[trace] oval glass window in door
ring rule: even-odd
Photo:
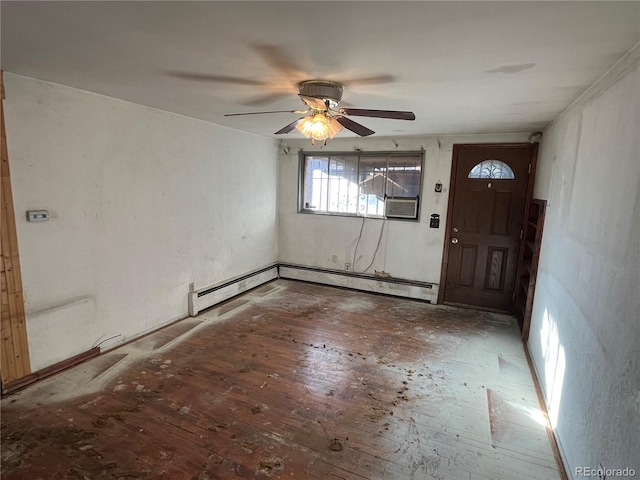
[[[470,171],[467,178],[482,179],[502,179],[511,180],[515,179],[515,174],[511,167],[503,161],[490,159],[476,164]]]

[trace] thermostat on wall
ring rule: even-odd
[[[31,210],[26,212],[27,214],[27,221],[32,222],[37,222],[48,221],[49,219],[49,212],[46,210]]]

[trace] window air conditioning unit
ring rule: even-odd
[[[418,209],[418,198],[399,198],[387,197],[385,201],[385,218],[417,219]]]

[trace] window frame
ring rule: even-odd
[[[319,151],[306,151],[302,150],[299,152],[298,167],[298,192],[297,213],[315,215],[361,218],[384,220],[393,220],[413,222],[420,222],[421,212],[421,194],[423,190],[424,174],[424,161],[425,159],[424,150],[396,151],[333,151],[329,152]],[[408,199],[417,199],[417,214],[416,218],[403,218],[372,215],[364,215],[359,213],[357,207],[355,213],[339,212],[330,212],[313,210],[304,207],[306,161],[308,157],[326,157],[328,161],[328,167],[330,164],[330,158],[336,156],[342,156],[357,157],[357,163],[356,178],[360,179],[360,162],[363,157],[385,157],[387,168],[389,164],[389,157],[419,156],[420,162],[420,178],[417,197],[387,197],[385,190],[385,198]],[[387,179],[388,169],[385,173],[385,180]]]

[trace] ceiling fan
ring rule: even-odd
[[[407,111],[399,111],[346,108],[338,108],[344,89],[343,85],[337,82],[322,80],[310,80],[299,83],[299,96],[306,106],[304,110],[294,110],[266,111],[228,114],[224,116],[234,116],[279,113],[293,113],[305,115],[275,132],[275,134],[286,134],[296,129],[312,140],[312,145],[317,141],[323,141],[325,145],[328,138],[332,138],[344,128],[364,137],[372,135],[374,131],[350,119],[349,116],[356,116],[406,120],[415,120],[415,113]]]

